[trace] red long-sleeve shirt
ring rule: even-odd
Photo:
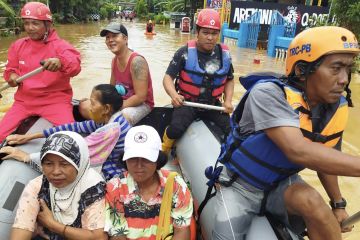
[[[59,38],[55,30],[51,30],[51,31],[46,42],[42,41],[36,41],[32,40],[28,37],[20,39],[13,43],[10,47],[8,53],[8,60],[4,74],[5,81],[9,81],[11,73],[15,73],[20,76],[33,70],[40,67],[40,61],[49,58],[59,58],[61,62],[61,70],[56,72],[45,71],[31,77],[23,81],[20,85],[15,95],[15,101],[22,101],[34,106],[48,104],[71,101],[72,95],[72,89],[70,83],[70,78],[77,75],[81,71],[80,62],[80,53],[72,46],[67,42]]]

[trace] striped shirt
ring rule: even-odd
[[[125,172],[123,178],[113,178],[107,183],[106,194],[106,214],[104,231],[107,231],[109,236],[126,236],[126,239],[137,240],[155,240],[159,218],[159,214],[165,185],[169,171],[165,170],[157,170],[160,181],[160,186],[155,194],[148,202],[144,202],[141,197],[137,185],[132,176]],[[181,176],[175,176],[171,214],[171,232],[173,232],[173,227],[181,228],[190,226],[190,223],[193,212],[193,200],[189,189]]]
[[[114,148],[107,159],[104,163],[102,167],[102,172],[106,180],[109,180],[113,177],[117,176],[121,176],[124,170],[124,166],[123,163],[119,158],[121,154],[124,150],[124,144],[125,136],[128,131],[131,127],[130,125],[120,112],[117,112],[110,118],[109,123],[115,122],[119,124],[120,130],[120,135],[118,140]],[[56,132],[63,131],[71,131],[76,132],[80,134],[90,134],[94,132],[98,129],[104,126],[106,124],[99,124],[92,120],[88,120],[81,122],[75,122],[58,126],[44,130],[43,133],[47,139],[51,134]]]

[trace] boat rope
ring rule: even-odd
[[[234,231],[232,226],[230,218],[227,207],[225,203],[224,197],[222,191],[221,187],[220,185],[219,190],[221,195],[222,201],[223,201],[225,210],[229,223],[232,235],[234,240],[236,240],[235,237]]]

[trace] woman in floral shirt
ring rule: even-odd
[[[166,157],[161,152],[161,141],[160,137],[154,128],[145,125],[131,128],[125,138],[125,152],[123,158],[126,163],[128,171],[124,173],[124,177],[111,179],[107,185],[105,230],[112,239],[120,240],[125,239],[156,239],[158,227],[160,207],[163,200],[163,196],[165,185],[169,171],[160,169],[166,162]],[[176,176],[174,180],[170,218],[170,231],[173,240],[185,240],[190,239],[190,222],[193,212],[193,204],[191,194],[185,182],[180,176]]]

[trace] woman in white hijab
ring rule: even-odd
[[[103,232],[104,224],[104,195],[105,183],[100,175],[92,169],[89,168],[89,152],[86,141],[79,134],[72,132],[62,131],[54,134],[49,137],[44,144],[41,150],[41,163],[43,171],[42,175],[29,182],[24,191],[19,202],[19,206],[11,234],[11,240],[17,240],[30,239],[38,234],[52,240],[69,239],[85,240],[96,239],[107,239],[107,235]]]

